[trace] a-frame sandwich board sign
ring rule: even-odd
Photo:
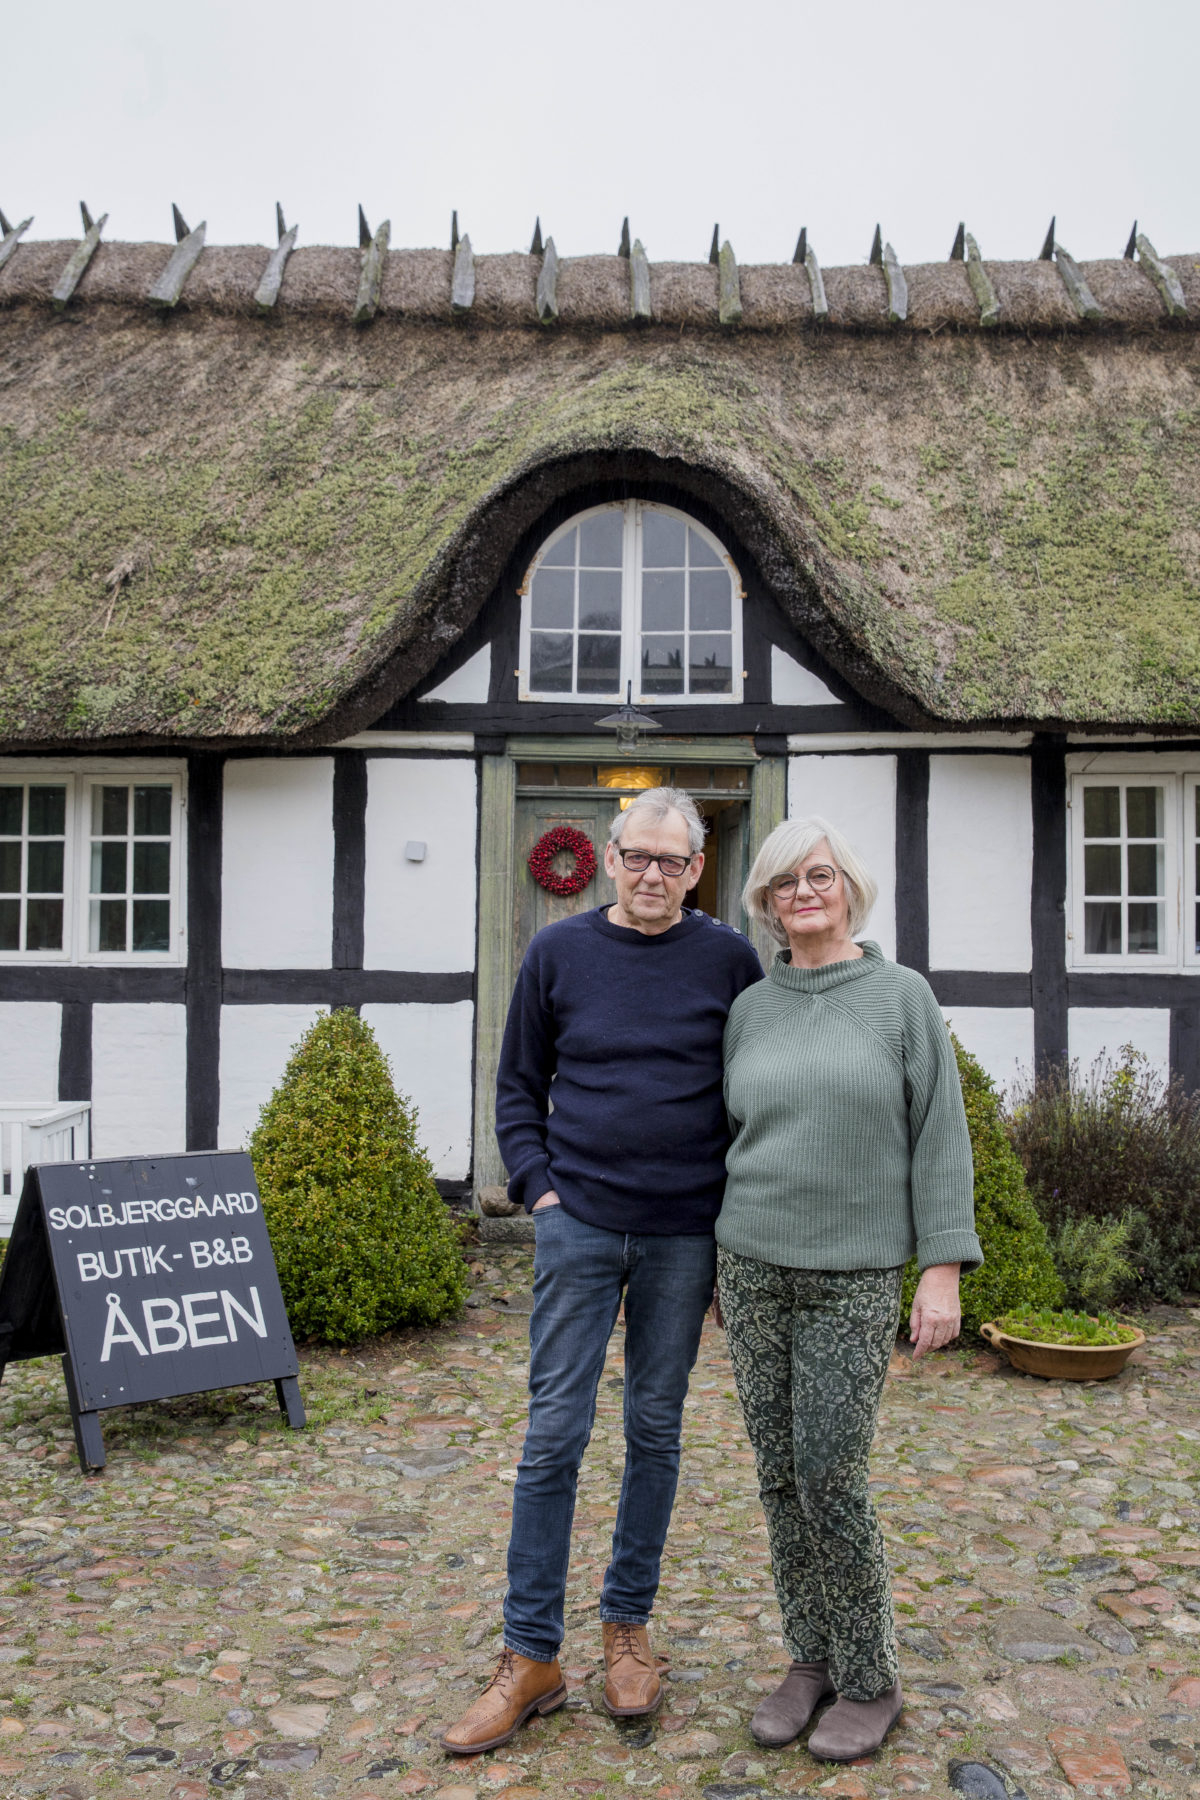
[[[306,1420],[297,1380],[298,1364],[250,1159],[244,1152],[216,1152],[134,1159],[43,1164],[28,1169],[0,1281],[0,1376],[8,1362],[61,1353],[80,1466],[87,1473],[106,1464],[99,1417],[104,1409],[271,1379],[290,1428],[301,1428]]]

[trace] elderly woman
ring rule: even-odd
[[[867,1461],[898,1318],[903,1264],[916,1252],[921,1272],[910,1319],[916,1356],[945,1344],[959,1331],[958,1273],[983,1261],[974,1226],[971,1150],[952,1045],[934,996],[921,975],[885,960],[876,943],[856,940],[875,902],[877,885],[840,833],[820,818],[783,823],[767,838],[751,869],[742,902],[782,946],[767,979],[734,1000],[725,1034],[725,1094],[734,1140],[727,1156],[728,1181],[716,1228],[720,1302],[757,1469],[790,1668],[783,1684],[760,1705],[749,1726],[758,1742],[777,1746],[795,1739],[822,1701],[837,1696],[808,1741],[813,1756],[847,1762],[878,1749],[901,1711],[889,1568],[867,1486]]]

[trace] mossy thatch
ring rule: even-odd
[[[512,551],[547,506],[587,479],[660,477],[703,497],[749,554],[787,614],[847,679],[910,724],[1195,728],[1200,716],[1200,348],[1192,329],[1018,336],[972,332],[553,330],[539,333],[505,323],[504,283],[529,274],[524,256],[479,281],[490,322],[460,328],[391,313],[363,332],[315,304],[259,320],[211,305],[162,319],[140,306],[86,304],[60,318],[29,301],[0,311],[7,379],[0,396],[0,744],[310,742],[364,727],[433,667],[478,611]],[[743,295],[779,290],[778,305],[800,305],[804,270],[744,271]],[[609,306],[613,257],[571,263],[583,303]],[[861,304],[874,270],[830,272],[830,311]],[[961,271],[913,278],[942,317],[960,304]],[[699,307],[714,270],[661,270],[686,307]],[[407,253],[431,293],[449,272],[446,252]],[[114,245],[144,273],[158,271],[162,247]]]

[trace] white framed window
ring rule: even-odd
[[[739,702],[742,696],[742,582],[733,561],[716,538],[687,514],[668,507],[630,500],[587,510],[560,527],[539,550],[522,585],[519,698],[534,701],[623,699],[631,682],[635,702],[656,705]]]
[[[1174,757],[1152,753],[1137,757],[1113,752],[1068,757],[1070,829],[1068,946],[1070,966],[1079,969],[1135,969],[1170,971],[1200,968],[1200,755],[1188,752]]]
[[[0,760],[0,962],[42,962],[175,964],[186,956],[183,888],[184,777],[179,764],[68,763],[59,758],[37,762]]]

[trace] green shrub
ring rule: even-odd
[[[1034,1203],[1055,1237],[1069,1221],[1127,1222],[1129,1232],[1122,1253],[1133,1274],[1117,1285],[1108,1302],[1178,1301],[1183,1292],[1200,1287],[1200,1094],[1191,1095],[1152,1071],[1145,1056],[1125,1045],[1116,1061],[1102,1057],[1083,1075],[1077,1063],[1052,1065],[1013,1097],[1009,1134],[1026,1170]]]
[[[974,1159],[975,1226],[985,1258],[983,1267],[963,1277],[960,1287],[964,1332],[978,1333],[979,1326],[1018,1306],[1053,1307],[1061,1304],[1064,1288],[1055,1269],[1045,1229],[1028,1194],[1021,1165],[1008,1140],[998,1100],[992,1081],[955,1038],[954,1045]],[[905,1270],[901,1316],[907,1318],[918,1279],[915,1258]]]
[[[1113,1306],[1136,1282],[1136,1270],[1124,1254],[1139,1223],[1139,1215],[1128,1212],[1121,1218],[1064,1218],[1051,1237],[1051,1248],[1055,1263],[1064,1284],[1067,1304],[1072,1307],[1095,1310]]]
[[[249,1145],[293,1333],[335,1344],[353,1342],[400,1325],[434,1323],[460,1310],[467,1292],[458,1232],[435,1186],[428,1157],[417,1144],[415,1111],[395,1094],[387,1062],[370,1028],[348,1009],[322,1016],[294,1050],[278,1088],[264,1107]]]

